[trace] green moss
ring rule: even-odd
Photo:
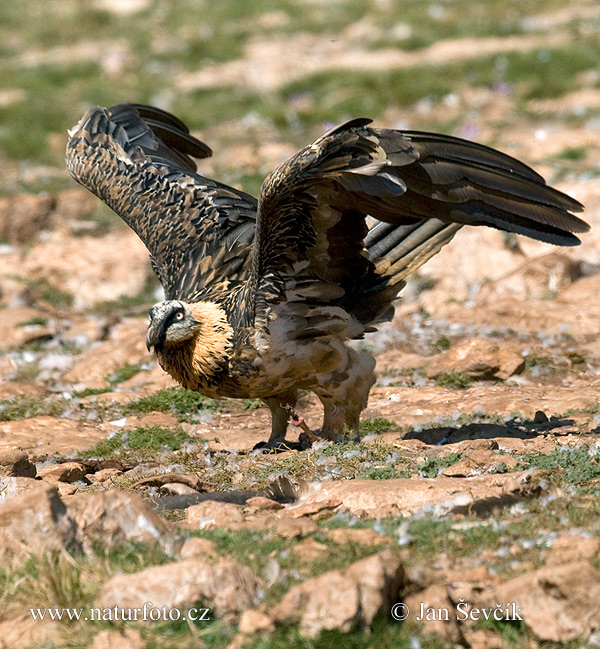
[[[397,431],[400,429],[398,425],[384,418],[372,417],[372,418],[361,421],[359,427],[359,434],[362,436]]]
[[[451,346],[451,342],[449,338],[444,335],[442,335],[430,346],[441,351],[448,350]]]
[[[69,403],[61,398],[52,398],[34,395],[24,395],[10,399],[0,400],[0,421],[11,421],[20,420],[37,416],[59,416]]]
[[[121,455],[136,457],[140,459],[144,457],[153,457],[157,454],[181,449],[185,443],[196,440],[180,429],[173,430],[155,426],[147,428],[139,427],[129,430],[120,431],[109,438],[101,441],[93,447],[83,452],[81,457],[103,457]]]
[[[593,480],[600,478],[600,463],[596,456],[591,456],[587,446],[580,446],[572,449],[559,449],[549,454],[529,454],[521,456],[520,460],[526,468],[534,468],[556,472],[562,484],[580,485]]]
[[[442,472],[444,468],[448,467],[458,462],[462,458],[461,453],[450,453],[441,457],[430,457],[425,462],[421,463],[418,467],[420,475],[426,478],[435,478]]]
[[[471,377],[464,373],[456,370],[451,371],[453,372],[440,374],[436,379],[436,384],[442,387],[457,390],[462,390],[468,388],[473,381]]]
[[[30,326],[34,326],[38,325],[40,326],[44,326],[48,324],[48,319],[40,316],[36,316],[26,321],[21,322],[16,325],[18,328]]]
[[[172,387],[160,391],[156,393],[129,403],[124,407],[125,414],[141,414],[156,411],[175,414],[182,421],[188,419],[201,410],[218,411],[222,408],[221,402],[206,397],[197,392],[181,388]]]
[[[141,364],[127,364],[116,369],[110,374],[105,377],[105,380],[110,383],[111,386],[115,386],[128,380],[137,374],[143,369]]]

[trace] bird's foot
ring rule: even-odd
[[[299,437],[299,443],[303,445],[305,449],[308,448],[321,439],[311,431],[303,417],[296,413],[292,406],[288,405],[285,407],[289,414],[292,424],[300,428],[303,432]]]
[[[259,450],[261,451],[278,453],[293,450],[305,450],[309,446],[303,445],[300,440],[297,442],[293,442],[283,439],[273,439],[275,440],[261,441],[255,445],[252,450],[255,451]]]
[[[281,438],[271,439],[265,442],[260,442],[253,447],[253,450],[261,450],[265,451],[282,452],[289,450],[305,450],[309,448],[316,442],[322,439],[313,433],[304,419],[295,411],[291,405],[282,405],[287,411],[289,415],[291,423],[301,429],[302,433],[299,436],[298,442],[291,442]]]

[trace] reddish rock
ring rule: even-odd
[[[122,475],[123,471],[115,468],[105,468],[107,469],[102,469],[94,473],[87,474],[86,477],[91,483],[96,484],[112,484],[115,478]]]
[[[188,559],[192,558],[199,559],[209,557],[217,557],[216,545],[208,539],[193,537],[186,540],[181,547],[179,551],[179,556],[183,559]]]
[[[210,608],[210,618],[228,621],[250,607],[256,606],[263,595],[263,585],[252,569],[229,558],[222,558],[216,563],[210,563],[196,559],[188,559],[146,569],[137,573],[117,575],[108,580],[103,586],[96,605],[102,608],[137,608],[144,602],[152,602],[153,607],[160,609],[164,606],[182,610],[197,605],[200,601],[204,607]]]
[[[75,521],[85,542],[86,547],[90,547],[94,544],[101,544],[109,547],[128,542],[156,544],[169,553],[173,553],[177,545],[171,527],[167,521],[151,510],[149,505],[139,496],[133,493],[112,489],[114,490],[78,494],[68,499],[67,504],[69,514]]]
[[[444,611],[448,611],[448,620],[442,619],[442,615],[431,616],[428,620],[426,615],[421,622],[424,635],[435,634],[445,642],[454,644],[460,642],[462,635],[458,627],[454,605],[448,595],[446,584],[435,583],[407,597],[402,601],[408,608],[410,619],[414,620],[421,611],[421,607]]]
[[[327,536],[336,543],[343,544],[350,542],[358,543],[370,546],[383,544],[389,542],[395,542],[392,537],[381,534],[370,528],[355,529],[351,528],[338,528],[327,531]]]
[[[520,614],[526,625],[537,638],[543,641],[566,643],[579,638],[586,638],[600,629],[600,574],[588,561],[578,561],[556,566],[548,566],[519,576],[498,587],[494,595],[494,601],[499,601],[505,604],[513,602],[522,610]]]
[[[38,489],[42,486],[42,482],[33,478],[9,476],[1,477],[0,475],[0,503],[4,502],[17,497],[29,491]]]
[[[228,527],[235,523],[241,523],[244,519],[243,510],[241,506],[236,504],[211,500],[207,500],[187,508],[185,522],[186,526],[196,529],[211,529],[219,527]]]
[[[6,448],[0,450],[0,476],[33,478],[37,475],[35,466],[29,459],[28,455],[20,449]]]
[[[320,489],[304,498],[303,503],[326,501],[333,499],[339,500],[344,508],[356,515],[377,518],[389,515],[410,515],[422,509],[441,514],[463,509],[468,506],[476,507],[478,501],[487,502],[506,493],[519,492],[527,487],[522,481],[530,476],[526,471],[509,474],[490,474],[466,478],[450,478],[442,475],[434,479],[418,480],[400,478],[385,480],[375,480],[359,479],[334,481],[323,483]]]
[[[307,518],[296,518],[292,519],[288,518],[282,518],[276,525],[276,533],[285,538],[291,538],[302,537],[316,532],[320,529],[314,520]]]
[[[246,507],[250,509],[259,511],[270,510],[280,510],[284,508],[284,505],[276,501],[266,497],[256,496],[246,500]]]
[[[525,362],[518,350],[520,346],[508,343],[500,343],[487,339],[472,338],[463,341],[450,349],[435,356],[430,362],[426,371],[428,378],[436,378],[443,374],[448,374],[454,371],[463,373],[475,379],[488,379],[497,378],[503,380],[525,368]]]
[[[49,481],[53,480],[68,483],[76,482],[83,479],[86,473],[86,467],[79,463],[75,462],[66,462],[64,463],[51,465],[41,468],[38,472],[39,477]]]
[[[13,558],[23,558],[31,554],[42,555],[49,551],[65,549],[76,550],[81,548],[77,525],[68,512],[55,487],[42,485],[38,488],[0,505],[0,561],[9,561]]]
[[[300,561],[309,563],[314,561],[323,555],[323,553],[329,551],[329,547],[322,543],[318,542],[312,538],[307,538],[296,544],[294,548],[294,556],[298,558]]]
[[[368,627],[379,613],[388,615],[392,604],[397,601],[399,591],[404,579],[404,571],[400,559],[387,550],[355,563],[345,570],[328,572],[292,587],[272,612],[274,620],[280,625],[292,625],[299,622],[301,634],[311,637],[318,635],[322,630],[338,629],[343,632],[348,632],[357,627],[361,628]]]
[[[272,619],[264,613],[255,609],[248,609],[242,613],[239,623],[239,631],[244,634],[251,635],[258,633],[263,633],[272,632],[275,627]]]

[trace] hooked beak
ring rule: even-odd
[[[164,343],[165,337],[164,327],[159,324],[155,324],[151,322],[148,328],[146,338],[146,346],[149,352],[154,346],[155,350],[159,347]]]

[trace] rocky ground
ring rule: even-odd
[[[147,0],[93,2],[99,32],[70,45],[50,41],[48,34],[9,36],[2,31],[21,10],[9,0],[0,9],[0,34],[5,42],[14,86],[0,92],[0,158],[0,649],[51,648],[249,647],[253,649],[356,647],[574,648],[600,645],[600,459],[600,347],[597,336],[600,308],[599,76],[593,41],[600,15],[595,2],[530,3],[530,12],[470,2],[478,20],[467,25],[461,2],[406,4],[404,15],[390,19],[392,3],[370,3],[366,13],[342,20],[334,8],[327,15],[340,29],[323,35],[318,18],[330,3],[310,3],[314,9],[297,30],[292,5],[255,16],[255,32],[229,17],[209,47],[231,47],[229,55],[214,51],[204,66],[185,61],[199,46],[186,21],[178,23],[179,50],[165,35],[174,26]],[[322,128],[324,121],[370,113],[380,125],[441,130],[490,143],[532,164],[557,187],[583,202],[592,229],[577,249],[560,249],[481,228],[464,231],[408,283],[393,321],[359,343],[376,355],[378,380],[362,418],[360,439],[272,455],[251,450],[268,437],[269,413],[256,400],[217,402],[180,389],[157,366],[145,347],[146,311],[161,295],[141,241],[86,192],[69,184],[61,161],[66,115],[77,92],[57,93],[35,76],[46,65],[71,66],[71,78],[85,82],[83,61],[102,69],[94,96],[123,79],[132,97],[117,93],[110,101],[144,98],[195,115],[190,106],[202,105],[212,117],[209,142],[216,152],[202,171],[252,190],[262,176]],[[24,133],[16,115],[29,115],[49,87],[53,102],[70,102],[59,114],[60,131],[38,133],[33,119]],[[151,45],[107,38],[113,21],[152,30]],[[172,616],[138,623],[121,616],[147,603]],[[298,409],[311,427],[318,428],[321,416],[315,399],[307,395]],[[155,78],[149,64],[160,67],[161,93],[140,89],[134,80]],[[10,156],[9,130],[29,153],[25,161]],[[223,85],[234,99],[214,109]],[[405,83],[397,98],[386,91]],[[78,21],[65,8],[62,21]],[[36,621],[32,611],[52,609]]]
[[[378,379],[365,412],[361,440],[268,456],[250,450],[268,435],[268,412],[255,401],[218,403],[176,388],[144,349],[145,303],[155,298],[145,251],[132,232],[90,221],[94,200],[75,188],[54,197],[19,196],[0,202],[0,223],[7,240],[0,255],[2,299],[0,381],[0,552],[5,566],[0,641],[7,647],[42,646],[142,647],[152,636],[145,625],[32,621],[29,607],[133,608],[146,602],[183,610],[201,602],[214,618],[209,632],[231,647],[255,645],[262,636],[293,644],[294,634],[319,639],[375,624],[375,642],[435,642],[480,647],[568,642],[597,637],[600,584],[597,505],[600,357],[596,334],[600,303],[594,287],[599,266],[600,242],[594,229],[581,247],[566,251],[520,240],[518,247],[494,231],[463,232],[412,281],[392,323],[361,343],[376,352]],[[473,609],[492,610],[515,602],[524,621],[461,619],[464,601]],[[597,223],[598,188],[583,181],[563,187],[588,204],[587,220]],[[400,601],[413,611],[406,623],[379,621]],[[314,400],[306,398],[300,410],[311,426],[318,428],[320,412]],[[421,604],[438,612],[418,622]],[[177,647],[176,622],[163,623]],[[191,632],[206,631],[199,621]],[[106,301],[121,291],[120,301]]]

